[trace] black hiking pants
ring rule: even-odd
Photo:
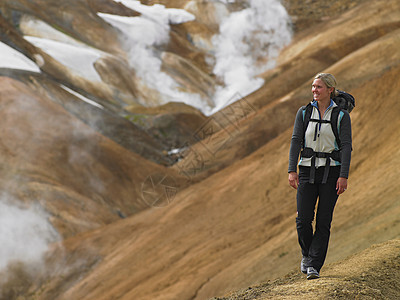
[[[336,189],[336,185],[340,170],[340,166],[330,167],[328,179],[325,185],[321,183],[324,175],[325,167],[320,167],[316,169],[314,184],[309,183],[310,167],[299,166],[299,185],[297,191],[297,216],[296,220],[298,239],[303,256],[310,256],[310,264],[306,266],[311,266],[320,271],[324,263],[326,257],[329,241],[331,224],[333,213],[338,197]],[[312,224],[314,217],[317,199],[319,199],[316,215],[315,231],[314,232]]]

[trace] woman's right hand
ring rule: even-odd
[[[299,178],[297,172],[290,172],[289,175],[289,182],[290,186],[294,188],[294,189],[298,189],[297,188],[299,184]]]

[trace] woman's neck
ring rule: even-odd
[[[326,99],[318,101],[318,108],[322,114],[323,113],[324,113],[329,106],[330,104],[330,99],[324,100]]]

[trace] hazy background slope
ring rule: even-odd
[[[356,96],[356,109],[351,113],[353,130],[353,155],[348,190],[340,198],[335,211],[327,263],[337,262],[374,244],[398,238],[400,233],[400,189],[395,180],[400,174],[399,96],[400,56],[400,4],[396,1],[339,1],[330,8],[325,0],[311,4],[289,1],[283,3],[292,17],[293,39],[280,53],[275,67],[260,74],[265,83],[250,95],[237,94],[238,101],[208,116],[192,107],[179,103],[157,106],[161,91],[142,82],[135,65],[130,65],[120,31],[102,20],[96,13],[114,13],[134,17],[141,14],[114,1],[72,1],[61,6],[54,2],[4,1],[0,7],[2,40],[37,63],[29,71],[6,67],[0,68],[0,99],[2,110],[1,162],[3,174],[0,183],[7,199],[26,209],[34,203],[45,213],[45,219],[56,233],[45,237],[46,242],[54,242],[45,259],[38,264],[13,265],[3,270],[2,297],[9,300],[20,295],[40,299],[206,299],[282,276],[298,268],[300,255],[295,228],[295,192],[287,184],[287,159],[293,121],[297,109],[311,100],[310,85],[315,74],[323,70],[335,74],[341,88]],[[184,8],[196,16],[195,20],[170,25],[168,44],[150,46],[163,58],[163,69],[178,81],[185,93],[212,95],[221,82],[207,62],[211,54],[212,36],[218,32],[219,17],[244,10],[250,4],[242,0],[231,4],[221,2],[159,1],[168,8]],[[79,74],[25,39],[21,24],[31,24],[27,28],[39,28],[29,22],[36,17],[69,36],[101,51],[103,57],[94,63],[103,80],[93,81],[92,73]],[[169,182],[153,182],[157,188],[150,194],[143,193],[145,186],[158,178],[167,178]],[[162,196],[165,202],[147,202]],[[152,6],[157,1],[141,1]]]

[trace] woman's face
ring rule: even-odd
[[[315,79],[313,82],[312,87],[312,91],[314,99],[314,100],[318,101],[325,100],[329,100],[331,92],[333,92],[333,88],[327,88],[326,84],[320,79]]]

